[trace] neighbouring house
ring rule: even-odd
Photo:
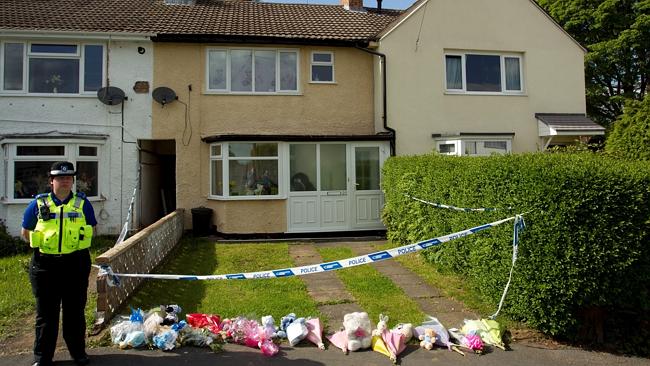
[[[487,155],[494,153],[540,151],[550,146],[572,144],[595,135],[604,135],[604,128],[585,117],[584,48],[568,34],[532,0],[418,0],[378,36],[378,51],[387,57],[388,125],[396,129],[397,154],[419,154],[433,151],[453,155]],[[377,64],[375,82],[380,84],[382,68]]]
[[[24,209],[34,195],[50,189],[47,174],[52,161],[71,160],[78,171],[75,189],[86,193],[95,208],[98,221],[97,231],[101,234],[117,234],[126,218],[128,207],[137,177],[139,158],[136,141],[151,137],[151,96],[147,86],[153,82],[153,48],[149,32],[131,32],[117,19],[111,19],[108,13],[88,9],[76,1],[52,1],[54,2],[3,1],[0,7],[0,156],[3,164],[0,173],[0,216],[11,234],[19,235]],[[98,99],[98,90],[109,85],[120,88],[126,95],[126,100],[113,100],[109,106]]]
[[[401,12],[363,8],[360,1],[342,6],[270,4],[246,1],[186,0],[88,0],[81,7],[77,1],[35,2],[15,0],[4,3],[0,22],[3,75],[10,75],[0,96],[3,128],[2,139],[4,161],[2,215],[15,233],[19,225],[20,215],[31,195],[45,188],[34,173],[51,161],[65,158],[84,165],[89,151],[95,156],[92,171],[95,181],[93,196],[100,219],[101,232],[116,233],[125,214],[137,171],[141,170],[135,226],[144,226],[177,207],[186,208],[186,224],[192,224],[190,208],[205,206],[214,211],[213,222],[221,233],[286,233],[383,229],[380,217],[383,198],[380,188],[380,168],[391,151],[392,133],[377,126],[374,105],[372,39]],[[128,99],[118,106],[106,106],[97,100],[97,89],[111,85],[125,91]],[[151,89],[142,94],[130,90],[140,81],[148,82]],[[85,183],[78,179],[76,189],[85,189]],[[92,58],[88,46],[99,51]],[[25,187],[23,193],[15,193],[18,186]]]

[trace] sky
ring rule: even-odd
[[[414,0],[382,0],[382,8],[389,9],[406,9],[416,1]],[[340,1],[336,0],[263,0],[263,2],[284,3],[294,3],[323,4],[338,5]],[[371,7],[376,7],[377,5],[376,0],[364,0],[364,6]]]

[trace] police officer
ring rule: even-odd
[[[62,320],[63,336],[70,354],[77,365],[87,365],[89,360],[85,350],[85,318],[84,313],[87,297],[88,280],[91,264],[89,252],[94,227],[97,223],[92,206],[83,193],[72,193],[75,173],[73,164],[69,162],[56,162],[51,167],[49,174],[51,192],[37,195],[24,211],[22,235],[34,250],[31,262],[29,276],[36,302],[35,338],[34,347],[34,366],[51,366],[57,340],[59,323],[59,314],[62,307]]]

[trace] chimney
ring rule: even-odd
[[[381,13],[382,9],[382,0],[377,0],[377,5],[378,13]]]
[[[347,10],[358,11],[364,11],[363,4],[363,0],[340,0],[340,4]]]

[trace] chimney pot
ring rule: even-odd
[[[363,4],[363,0],[340,0],[340,4],[347,10],[362,11],[364,10]]]

